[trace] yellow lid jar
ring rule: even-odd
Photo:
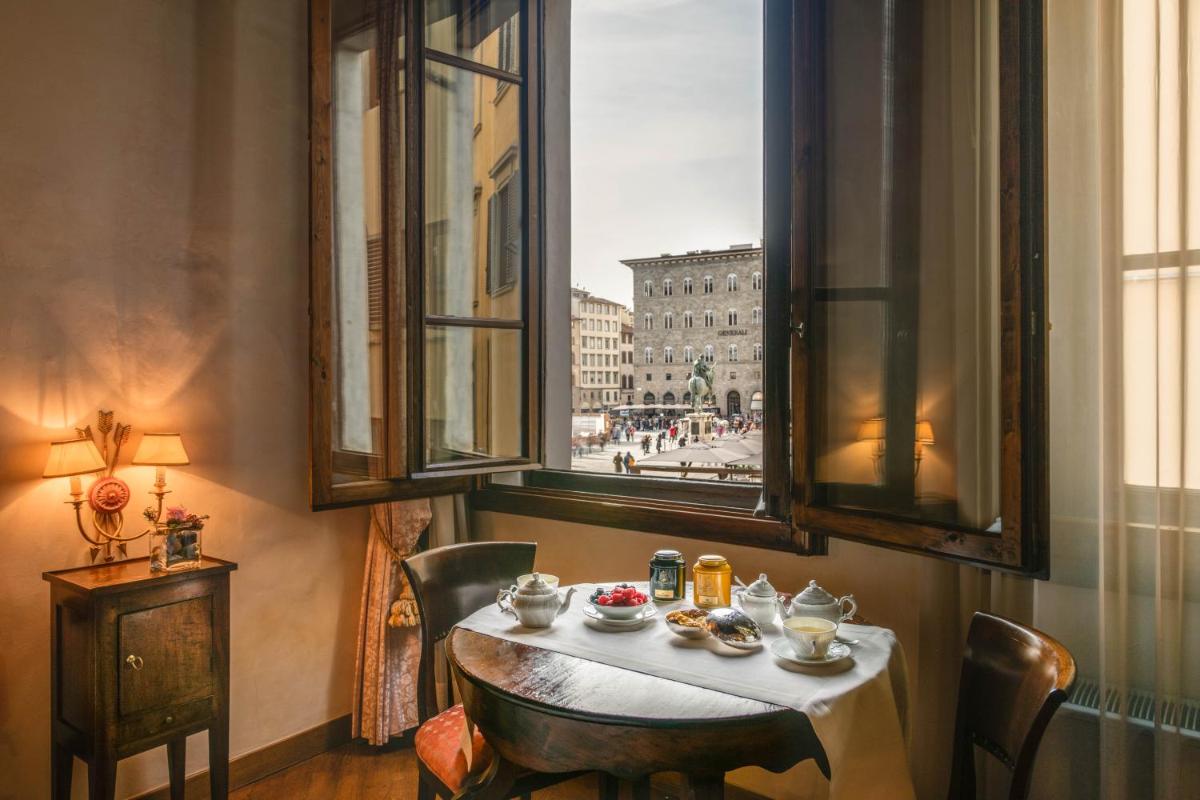
[[[700,556],[693,568],[693,603],[699,608],[711,608],[726,607],[731,604],[732,569],[726,558],[720,555],[711,554]]]

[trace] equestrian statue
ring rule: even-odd
[[[702,359],[698,359],[694,362],[692,374],[687,383],[687,388],[691,395],[692,408],[695,413],[699,413],[707,401],[711,405],[716,405],[716,398],[714,388],[714,369]]]

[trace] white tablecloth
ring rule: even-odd
[[[776,659],[768,650],[772,641],[782,636],[777,624],[764,629],[764,649],[749,653],[733,650],[713,640],[686,640],[671,633],[662,619],[669,610],[690,604],[659,605],[657,617],[639,629],[616,631],[589,624],[581,610],[595,585],[579,584],[570,607],[549,629],[527,629],[492,604],[462,621],[459,626],[476,632],[627,669],[798,710],[809,717],[831,766],[830,800],[908,800],[915,797],[906,755],[907,705],[906,669],[902,649],[890,629],[842,624],[839,634],[860,642],[852,648],[852,662],[844,666],[801,669]]]

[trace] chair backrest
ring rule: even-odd
[[[1048,635],[999,616],[976,612],[970,625],[960,680],[950,792],[951,800],[975,797],[974,745],[978,745],[996,757],[1012,774],[1009,794],[1010,800],[1020,800],[1028,796],[1033,764],[1044,731],[1054,713],[1067,696],[1075,678],[1076,670],[1073,657],[1063,645]]]
[[[401,563],[413,590],[421,617],[422,648],[417,688],[419,721],[423,722],[438,713],[435,671],[435,645],[443,640],[457,623],[479,609],[495,601],[499,591],[510,586],[518,575],[532,572],[536,553],[536,544],[521,542],[482,542],[443,546],[411,556]]]

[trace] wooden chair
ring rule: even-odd
[[[1068,695],[1076,674],[1075,660],[1066,648],[1050,636],[1001,617],[977,612],[971,621],[961,674],[949,798],[955,800],[976,798],[974,744],[994,755],[1011,773],[1009,800],[1022,800],[1028,796],[1033,765],[1042,736],[1052,716]]]
[[[513,542],[483,542],[445,546],[413,555],[401,563],[414,592],[421,618],[422,647],[417,688],[419,729],[413,741],[418,759],[418,800],[453,797],[463,789],[469,776],[461,748],[461,733],[466,720],[462,706],[454,703],[453,684],[447,667],[446,709],[439,714],[435,670],[435,644],[443,641],[457,623],[479,609],[494,602],[498,591],[510,585],[518,575],[533,572],[536,544]],[[530,792],[577,776],[521,773],[508,796],[528,800]],[[477,729],[474,733],[471,776],[483,772],[493,754]]]

